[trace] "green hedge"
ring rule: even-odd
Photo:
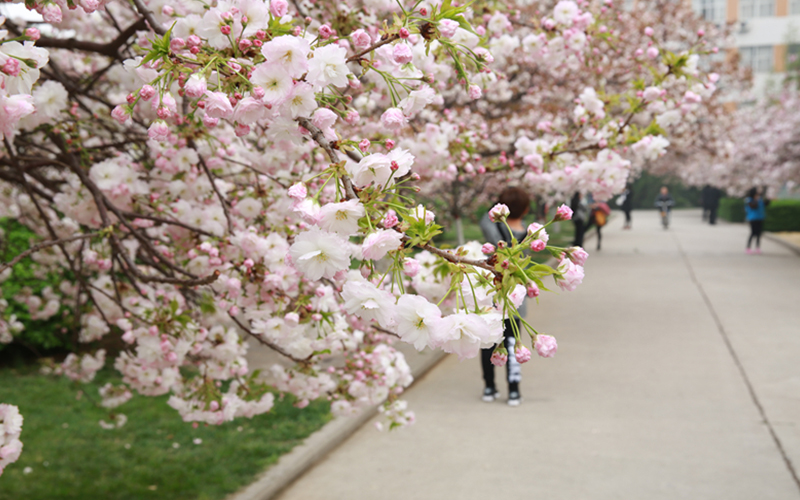
[[[718,210],[718,216],[722,219],[732,222],[745,222],[745,206],[744,199],[740,198],[721,198]]]
[[[765,230],[774,232],[787,231],[800,231],[800,199],[782,199],[780,200],[773,200],[767,208],[765,224]]]
[[[15,300],[27,286],[34,294],[39,294],[47,286],[57,290],[64,276],[51,273],[44,275],[38,271],[38,266],[29,256],[13,266],[11,276],[0,285],[0,299],[5,299],[9,304],[5,312],[6,316],[15,315],[26,328],[20,333],[14,335],[14,342],[8,345],[0,344],[0,352],[11,347],[21,347],[39,356],[51,351],[71,346],[71,334],[75,331],[70,311],[63,306],[57,314],[46,320],[33,320],[24,304]],[[15,220],[0,218],[0,262],[7,262],[29,248],[32,242],[39,239],[34,232]]]
[[[800,231],[800,199],[780,199],[771,201],[766,211],[765,230],[774,232],[787,231]],[[745,222],[745,203],[743,198],[722,198],[720,202],[718,213],[720,218],[733,222]]]

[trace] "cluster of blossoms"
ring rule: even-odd
[[[691,144],[691,157],[686,158],[669,155],[656,166],[662,171],[671,173],[690,185],[700,186],[709,185],[716,186],[735,196],[744,196],[753,186],[766,187],[770,196],[774,196],[782,189],[795,189],[800,183],[800,115],[797,111],[800,107],[800,94],[797,89],[787,85],[776,94],[766,96],[748,105],[742,105],[734,111],[721,112],[705,124],[704,136],[713,138],[702,144]]]
[[[652,158],[667,145],[655,120],[644,128],[632,121],[701,98],[695,45],[674,53],[664,47],[631,57],[635,69],[615,93],[602,90],[621,30],[604,25],[626,16],[605,5],[560,1],[549,15],[528,21],[520,10],[484,3],[300,2],[291,9],[285,0],[163,3],[136,0],[135,4],[85,2],[59,19],[50,3],[31,2],[52,23],[82,36],[67,43],[9,21],[0,41],[0,53],[26,63],[1,74],[5,139],[0,155],[0,214],[30,228],[40,240],[31,258],[41,276],[61,276],[63,285],[39,294],[29,291],[13,300],[39,319],[59,317],[76,329],[85,354],[69,356],[56,370],[77,381],[90,381],[105,362],[105,351],[90,352],[107,336],[119,337],[126,347],[113,359],[125,385],[101,389],[104,407],[113,408],[136,393],[151,396],[170,394],[169,403],[187,421],[217,424],[270,411],[277,391],[293,394],[301,407],[316,398],[328,398],[335,414],[347,415],[379,403],[391,427],[415,420],[399,397],[412,381],[409,367],[393,343],[397,337],[419,349],[432,348],[469,358],[501,339],[504,318],[515,318],[524,297],[537,297],[548,276],[564,291],[580,284],[587,255],[582,249],[549,246],[548,226],[572,217],[566,206],[512,245],[473,242],[447,251],[431,243],[441,230],[433,210],[414,201],[414,193],[443,181],[496,172],[521,172],[518,180],[549,194],[589,190],[606,197],[623,188],[630,164],[625,147]],[[558,345],[522,318],[515,355],[523,363],[532,355],[525,341],[544,358],[553,356]],[[286,360],[263,377],[249,370],[246,339],[265,345]],[[9,304],[0,304],[0,340],[8,342],[23,334]],[[532,76],[540,74],[551,84],[576,71],[587,76],[546,91]],[[534,263],[529,252],[548,252],[559,261],[556,267]],[[105,8],[114,24],[80,14]],[[508,209],[494,208],[492,217],[504,224]],[[523,120],[513,108],[517,100],[529,111]],[[1,266],[0,278],[9,278],[10,265]]]
[[[23,445],[19,438],[22,430],[23,418],[16,406],[5,404],[0,404],[0,475],[2,475],[4,468],[18,459],[22,451]]]
[[[487,198],[509,183],[522,184],[546,203],[569,200],[575,192],[591,192],[599,201],[621,191],[632,175],[666,153],[673,134],[688,135],[703,122],[707,100],[715,94],[718,77],[699,71],[701,56],[705,67],[719,50],[712,45],[720,39],[714,27],[698,18],[689,4],[651,0],[624,7],[606,1],[601,4],[559,1],[548,17],[540,4],[515,5],[506,11],[486,13],[476,32],[486,34],[493,61],[487,65],[492,71],[479,74],[486,98],[473,102],[460,93],[445,93],[444,120],[438,120],[399,144],[417,156],[416,171],[427,181],[421,194],[457,220],[493,199]],[[474,43],[479,39],[466,37],[465,43]]]

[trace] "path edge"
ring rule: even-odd
[[[793,243],[782,238],[781,237],[770,232],[766,232],[762,234],[766,239],[779,244],[783,246],[798,255],[800,255],[800,246]]]
[[[355,417],[336,417],[280,458],[278,462],[270,467],[253,482],[238,491],[227,496],[225,500],[271,500],[275,497],[351,436],[377,414],[378,404],[363,411]],[[426,374],[448,355],[441,351],[430,351],[419,355],[421,359],[411,369],[414,380],[412,387]]]

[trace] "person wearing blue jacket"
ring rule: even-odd
[[[747,244],[746,253],[751,254],[753,253],[760,254],[760,240],[766,215],[766,208],[769,204],[769,200],[765,199],[761,189],[754,187],[749,191],[745,201],[746,220],[750,223],[751,231]],[[751,251],[751,244],[755,238],[755,249]]]

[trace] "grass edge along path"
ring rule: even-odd
[[[99,400],[96,389],[107,382],[119,382],[109,369],[101,372],[93,383],[77,386],[65,378],[40,375],[33,367],[20,369],[0,368],[0,401],[17,405],[24,416],[22,436],[24,450],[18,462],[8,467],[0,478],[0,500],[77,500],[92,499],[115,500],[218,500],[250,483],[269,466],[331,419],[327,401],[315,401],[302,411],[292,406],[292,397],[276,398],[276,405],[269,413],[249,419],[243,418],[218,426],[193,425],[182,421],[178,413],[166,404],[167,397],[149,398],[137,395],[115,410],[128,416],[128,422],[120,428],[105,430],[99,424],[100,420],[110,421],[108,410],[96,406],[90,399]]]

